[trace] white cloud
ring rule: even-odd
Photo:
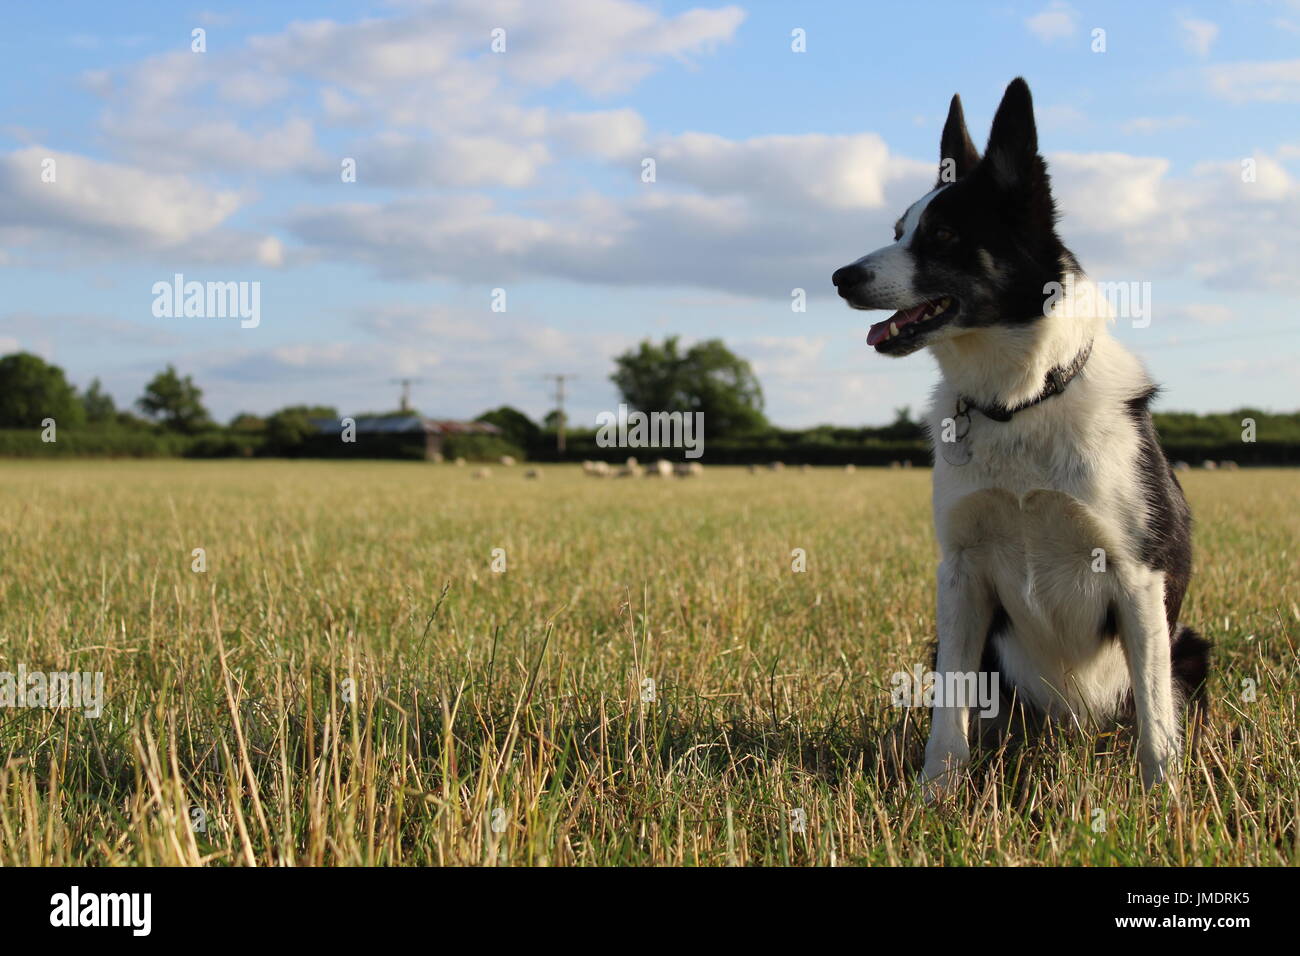
[[[317,144],[311,118],[293,113],[263,120],[259,130],[246,128],[244,114],[255,108],[270,115],[287,109],[288,93],[305,83],[322,84],[314,104],[324,125],[379,127],[368,160],[373,184],[398,187],[529,186],[536,181],[538,168],[549,160],[551,141],[560,151],[607,159],[627,154],[645,139],[645,123],[633,109],[555,112],[525,102],[535,90],[568,83],[593,96],[623,91],[668,62],[688,62],[730,40],[745,16],[738,7],[697,8],[670,15],[633,0],[556,0],[541,6],[509,0],[444,0],[435,4],[409,3],[397,16],[346,23],[324,20],[293,22],[276,34],[251,37],[243,47],[196,56],[188,53],[157,55],[126,68],[85,73],[84,82],[107,102],[100,126],[107,140],[131,160],[172,171],[245,171],[320,176],[330,164]],[[506,53],[490,52],[491,30],[506,29]]]
[[[517,188],[535,183],[539,169],[551,159],[547,148],[539,142],[519,144],[506,139],[487,136],[471,136],[417,137],[398,132],[389,131],[377,134],[358,144],[351,151],[358,163],[358,182],[393,187],[416,187],[439,186],[466,187],[498,185]]]
[[[878,209],[884,204],[885,188],[890,181],[933,173],[937,166],[892,156],[885,142],[875,134],[836,136],[810,134],[797,136],[766,136],[737,141],[710,134],[688,133],[662,140],[650,151],[657,161],[657,184],[670,187],[685,183],[712,194],[760,196],[764,202],[839,209]]]
[[[233,71],[223,70],[220,56],[198,55],[188,52],[173,52],[153,56],[119,71],[97,70],[83,73],[83,81],[94,93],[107,98],[117,98],[130,103],[142,114],[159,113],[170,110],[181,102],[185,96],[220,80],[229,82]]]
[[[1073,36],[1078,26],[1078,12],[1069,4],[1061,0],[1053,0],[1041,11],[1024,21],[1028,29],[1041,40],[1048,43]]]
[[[281,241],[273,236],[267,236],[258,242],[256,248],[256,259],[262,265],[274,268],[284,264],[284,250]]]
[[[1193,120],[1186,116],[1177,115],[1164,117],[1138,117],[1125,122],[1120,128],[1126,133],[1135,134],[1153,134],[1180,129],[1193,125]]]
[[[353,125],[363,122],[368,112],[362,104],[333,87],[326,86],[320,90],[319,97],[326,122],[333,125]]]
[[[1045,107],[1036,108],[1036,120],[1039,128],[1051,130],[1066,129],[1078,130],[1085,129],[1091,125],[1091,117],[1083,111],[1073,106],[1066,104],[1055,104]]]
[[[1300,292],[1300,278],[1289,264],[1293,247],[1300,247],[1300,188],[1273,156],[1256,155],[1256,182],[1243,182],[1239,160],[1199,163],[1190,174],[1171,178],[1167,160],[1115,154],[1060,154],[1050,157],[1054,182],[1064,214],[1061,229],[1066,242],[1079,253],[1086,269],[1102,278],[1138,280],[1184,276],[1221,289]]]
[[[280,72],[303,73],[357,91],[373,90],[389,83],[425,80],[438,75],[454,60],[463,12],[449,8],[445,28],[440,30],[432,18],[411,18],[369,19],[351,23],[322,20],[293,22],[278,34],[252,37],[247,45],[252,59]]]
[[[831,270],[888,241],[892,220],[934,182],[932,164],[895,157],[874,137],[764,137],[738,141],[689,133],[666,140],[657,148],[658,181],[617,198],[590,195],[513,207],[479,196],[400,198],[388,202],[299,209],[287,225],[311,254],[368,264],[384,277],[441,278],[492,285],[534,276],[605,285],[686,286],[787,302],[791,288],[826,294]],[[1258,155],[1256,182],[1243,184],[1237,160],[1206,164],[1174,177],[1168,159],[1116,153],[1059,153],[1049,157],[1063,218],[1061,233],[1092,273],[1116,279],[1187,276],[1230,288],[1295,289],[1300,283],[1285,251],[1292,238],[1300,248],[1300,188],[1274,155]]]
[[[627,0],[564,0],[543,9],[506,0],[454,0],[435,9],[408,3],[393,20],[300,23],[227,52],[157,56],[135,67],[86,77],[107,102],[101,128],[132,165],[100,164],[98,189],[62,208],[32,179],[16,184],[13,156],[0,157],[0,199],[18,199],[0,234],[13,248],[64,239],[122,253],[163,248],[171,261],[254,264],[275,268],[313,260],[360,264],[384,278],[445,280],[487,288],[533,278],[611,287],[690,287],[785,307],[795,286],[828,297],[833,269],[888,241],[893,219],[934,182],[935,162],[899,156],[878,134],[725,136],[649,129],[641,114],[616,102],[585,110],[568,105],[574,96],[601,97],[731,39],[744,17],[734,6],[669,15]],[[1092,274],[1112,279],[1191,277],[1215,288],[1295,291],[1300,281],[1288,262],[1300,242],[1300,202],[1284,149],[1257,157],[1257,181],[1246,185],[1232,156],[1175,175],[1168,159],[1122,153],[1066,153],[1050,157],[1065,238]],[[252,374],[314,375],[352,361],[377,374],[381,368],[495,375],[514,350],[565,358],[564,349],[591,350],[588,341],[542,322],[504,321],[501,334],[457,333],[457,323],[483,330],[483,317],[380,315],[357,330],[363,341],[245,356]],[[339,152],[358,159],[359,186],[330,192],[348,203],[302,204],[279,220],[278,236],[228,225],[249,198],[212,189],[202,172],[296,175],[337,184]],[[1300,62],[1213,66],[1204,73],[1217,95],[1237,101],[1300,98]],[[769,375],[792,380],[823,365],[829,338],[770,336],[740,340]],[[1027,28],[1046,43],[1075,36],[1082,17],[1067,3],[1055,2],[1027,20]],[[1137,117],[1122,126],[1131,135],[1177,129],[1192,121],[1176,117]],[[1040,110],[1040,125],[1079,125],[1091,114],[1062,106]],[[574,158],[607,163],[603,178],[581,183],[562,162]],[[536,90],[559,85],[567,108],[536,105]],[[488,51],[489,30],[498,24],[508,29],[508,54]],[[639,183],[641,156],[657,159],[657,183]],[[1187,321],[1227,321],[1211,308],[1187,308]],[[869,378],[845,389],[880,398]],[[599,183],[621,175],[623,184],[602,196]],[[376,200],[373,185],[394,191]]]
[[[547,130],[557,142],[573,152],[606,159],[630,158],[643,146],[646,129],[645,121],[635,110],[625,109],[564,114],[552,117],[547,124]]]
[[[824,336],[761,336],[741,343],[741,351],[748,356],[758,378],[789,378],[816,374],[823,358],[828,339]]]
[[[344,24],[326,20],[293,23],[280,34],[252,39],[250,48],[260,61],[277,63],[278,68],[306,73],[354,91],[373,92],[396,83],[435,79],[453,71],[462,54],[484,59],[480,65],[530,87],[548,87],[566,81],[599,95],[625,90],[657,68],[659,62],[705,53],[730,40],[746,15],[739,7],[695,8],[670,17],[648,5],[627,0],[554,0],[545,4],[521,4],[512,0],[444,0],[428,4],[411,4],[409,15]],[[505,29],[506,51],[494,54],[490,47],[492,29]]]
[[[626,0],[558,0],[542,5],[522,5],[506,0],[475,0],[464,5],[475,11],[486,45],[487,31],[491,26],[502,26],[513,39],[508,54],[500,57],[505,70],[516,82],[545,86],[567,80],[593,94],[604,95],[628,89],[655,69],[657,61],[667,58],[682,59],[709,52],[732,38],[746,15],[738,6],[693,9],[668,17],[648,6]]]
[[[198,22],[205,26],[224,26],[232,24],[236,19],[232,14],[210,11],[201,11],[197,17]]]
[[[33,146],[0,156],[0,194],[6,208],[4,227],[17,227],[41,235],[160,247],[177,245],[217,228],[243,204],[240,195],[232,191],[213,191],[183,176],[153,174],[134,167],[92,160],[76,155]],[[55,182],[41,181],[45,160],[54,160]]]
[[[1149,220],[1160,212],[1159,186],[1170,166],[1169,161],[1161,158],[1139,157],[1121,153],[1055,153],[1051,155],[1052,179],[1056,194],[1072,223],[1086,228],[1115,229]]]
[[[1193,170],[1200,176],[1212,178],[1231,187],[1231,198],[1240,203],[1251,204],[1268,204],[1296,199],[1299,192],[1295,181],[1280,162],[1267,154],[1257,153],[1248,158],[1253,162],[1254,170],[1253,180],[1245,178],[1242,162],[1237,160],[1200,163]]]
[[[445,305],[413,305],[406,303],[385,303],[352,310],[355,325],[382,340],[396,343],[427,342],[440,339],[463,345],[485,343],[500,335],[500,324],[494,327],[482,322],[471,321],[469,315]]]
[[[216,86],[218,94],[224,101],[242,106],[254,108],[262,107],[280,99],[290,92],[291,85],[286,78],[265,73],[246,71],[233,74],[217,81]]]
[[[1184,47],[1194,54],[1201,56],[1207,56],[1219,33],[1219,26],[1211,21],[1189,17],[1181,17],[1179,23]]]
[[[196,125],[174,125],[164,117],[135,114],[119,118],[109,113],[104,122],[122,144],[124,152],[135,162],[155,168],[176,171],[211,170],[276,173],[290,171],[321,170],[330,162],[316,143],[313,125],[303,117],[290,117],[279,126],[256,132],[249,131],[231,120],[215,118]]]
[[[1276,102],[1293,103],[1300,102],[1300,59],[1281,61],[1240,62],[1215,65],[1206,68],[1206,78],[1213,93],[1223,99],[1236,103],[1253,102]]]
[[[16,336],[3,341],[15,343],[10,349],[40,347],[47,353],[57,341],[64,350],[102,350],[105,346],[122,345],[163,348],[175,345],[182,340],[174,334],[163,329],[104,315],[15,311],[0,315],[0,325]]]

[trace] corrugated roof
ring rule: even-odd
[[[449,434],[468,433],[475,434],[499,434],[501,430],[498,426],[484,422],[466,422],[450,420],[425,420],[430,424],[434,426],[441,434]]]
[[[388,417],[364,417],[355,419],[357,434],[363,434],[499,434],[500,429],[488,423],[425,419],[418,415]],[[340,434],[343,428],[341,419],[314,418],[310,421],[320,432],[328,434]]]

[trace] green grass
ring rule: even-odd
[[[890,706],[890,675],[928,662],[936,556],[926,470],[759,473],[720,468],[686,481],[585,479],[576,468],[547,468],[541,482],[500,466],[479,482],[468,468],[392,463],[3,462],[0,481],[0,669],[103,671],[107,703],[100,719],[49,709],[0,709],[0,864],[687,864],[1235,864],[1293,864],[1300,855],[1300,726],[1296,725],[1298,480],[1295,472],[1189,473],[1185,482],[1197,519],[1197,567],[1183,617],[1216,642],[1212,722],[1198,753],[1185,761],[1181,799],[1142,794],[1127,733],[1093,740],[1072,734],[1016,755],[987,755],[953,806],[923,807],[912,783],[927,718]],[[807,573],[791,572],[791,549],[806,549]],[[190,570],[196,547],[206,548],[207,572]],[[493,548],[505,548],[506,573],[491,570]],[[643,679],[656,681],[656,701],[641,703]],[[192,807],[207,815],[204,833],[190,826]],[[790,825],[795,808],[807,817],[803,833]],[[1256,700],[1243,698],[1244,679],[1256,681]]]

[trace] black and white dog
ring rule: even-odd
[[[834,272],[833,283],[852,308],[899,310],[870,328],[867,342],[883,355],[904,356],[928,346],[942,373],[927,420],[934,441],[933,514],[942,555],[938,576],[936,672],[942,676],[993,673],[1018,704],[1045,721],[1097,727],[1134,712],[1143,783],[1176,782],[1186,705],[1200,721],[1210,644],[1177,622],[1190,574],[1190,515],[1183,493],[1157,441],[1147,406],[1156,391],[1139,361],[1108,334],[1109,307],[1088,281],[1058,235],[1046,164],[1040,155],[1029,87],[1016,78],[1003,94],[982,159],[969,138],[959,97],[954,96],[942,137],[939,182],[895,224],[895,241]],[[929,798],[951,790],[970,753],[969,700],[935,700],[922,777]]]

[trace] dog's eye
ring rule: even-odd
[[[956,239],[955,233],[946,228],[940,227],[935,230],[933,234],[936,239],[941,242],[950,242]]]

